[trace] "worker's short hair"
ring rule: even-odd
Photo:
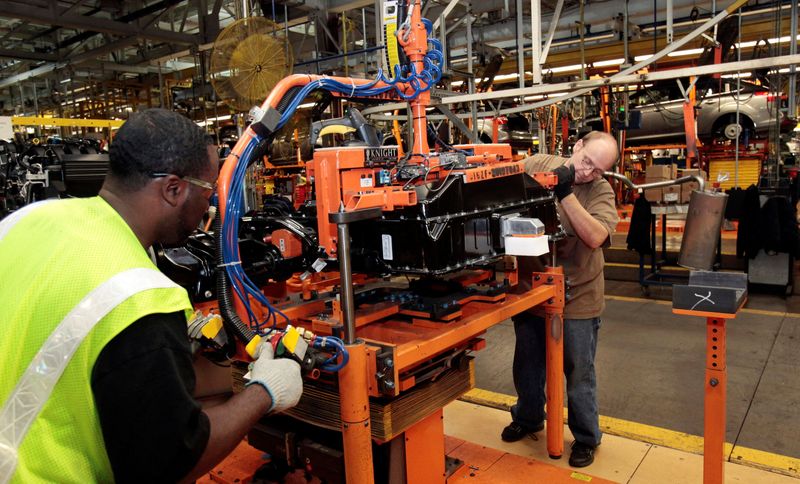
[[[208,168],[210,162],[203,129],[182,115],[160,108],[152,108],[131,115],[118,131],[110,145],[109,153],[110,163],[110,176],[123,187],[129,190],[138,190],[147,184],[150,179],[149,173],[169,173],[181,176],[201,177]]]

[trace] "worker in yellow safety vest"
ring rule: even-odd
[[[201,476],[224,458],[262,415],[295,406],[303,390],[299,364],[288,359],[274,359],[270,345],[263,345],[251,372],[251,385],[219,406],[204,409],[193,397],[195,382],[186,323],[191,307],[187,292],[158,271],[146,251],[155,243],[171,246],[183,244],[207,211],[217,175],[219,159],[205,142],[203,130],[184,117],[162,109],[149,109],[133,115],[120,129],[110,150],[110,170],[98,197],[39,202],[16,211],[0,223],[0,482],[141,482],[191,480]]]

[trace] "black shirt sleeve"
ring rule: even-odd
[[[94,366],[91,383],[107,452],[117,482],[174,482],[186,476],[198,461],[208,442],[210,431],[210,424],[200,405],[193,397],[195,378],[185,318],[181,312],[166,314],[152,314],[139,319],[111,340],[101,352]]]

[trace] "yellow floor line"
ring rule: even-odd
[[[752,308],[744,308],[739,311],[745,313],[781,317],[800,318],[800,313],[796,313],[770,310],[764,310]],[[660,300],[647,298],[623,296],[609,295],[604,295],[605,299],[629,302],[648,302],[663,305],[671,305],[673,302],[666,300]]]
[[[675,449],[696,454],[702,454],[703,448],[703,437],[601,415],[600,420],[601,430],[606,433],[638,441]],[[800,459],[767,452],[740,446],[734,446],[730,443],[725,443],[725,454],[729,456],[729,461],[795,477],[800,477]],[[502,410],[509,410],[516,401],[517,397],[487,390],[475,388],[463,395],[459,400]],[[566,407],[564,411],[565,421],[567,417]]]
[[[605,266],[616,267],[635,268],[637,269],[641,266],[637,263],[611,262],[605,262]],[[690,270],[683,267],[673,266],[669,266],[664,269],[674,272],[687,272]],[[650,268],[649,263],[645,267],[645,271],[649,272]]]
[[[623,296],[605,295],[605,299],[629,302],[647,302],[664,305],[671,305],[672,303],[671,301],[667,301],[654,299],[634,297]]]

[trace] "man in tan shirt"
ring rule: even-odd
[[[616,162],[619,153],[617,143],[611,135],[603,132],[592,132],[576,143],[570,158],[547,155],[535,155],[527,159],[525,166],[528,173],[552,171],[558,175],[559,183],[555,188],[560,218],[567,236],[557,244],[556,263],[562,265],[567,281],[567,300],[564,312],[564,371],[567,379],[568,423],[575,439],[569,461],[572,467],[585,467],[593,462],[595,449],[602,437],[599,427],[594,362],[600,318],[604,308],[603,247],[608,245],[618,222],[614,193],[610,185],[601,175]],[[545,416],[545,330],[543,317],[530,313],[523,313],[513,318],[516,336],[513,375],[519,401],[511,408],[512,422],[502,432],[503,441],[515,441],[543,429]],[[534,258],[520,258],[521,272],[535,268],[539,261]]]

